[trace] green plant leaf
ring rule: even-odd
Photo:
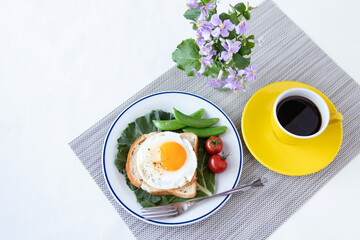
[[[250,58],[246,58],[237,53],[233,55],[233,60],[235,67],[236,67],[240,69],[244,69],[244,68],[249,66],[250,62]]]
[[[226,13],[221,13],[219,16],[219,18],[223,21],[227,19],[230,19],[230,15]]]
[[[256,7],[248,6],[248,11],[252,10],[257,8],[257,5]]]
[[[207,66],[206,69],[202,75],[209,77],[210,76],[214,75],[218,75],[220,70],[216,63],[213,63],[211,68]]]
[[[246,10],[246,5],[243,3],[239,3],[235,5],[234,8],[242,14],[244,14],[244,13]]]
[[[249,39],[255,40],[253,39],[255,38],[254,35],[251,35],[247,37],[246,42],[246,47],[251,48],[255,47],[255,43],[249,41]]]
[[[238,25],[240,22],[238,18],[238,16],[236,12],[234,14],[233,12],[230,16],[230,19],[233,24]]]
[[[194,68],[197,70],[199,70],[201,66],[200,61],[201,55],[199,54],[199,50],[200,50],[194,39],[188,39],[183,41],[178,45],[176,50],[172,53],[172,57],[173,61],[177,63],[177,67],[182,70],[184,70],[187,76],[193,76],[196,74],[191,70]]]
[[[251,48],[255,47],[255,43],[251,42],[247,42],[246,45],[247,48]]]
[[[251,52],[251,48],[244,46],[242,46],[239,51],[239,54],[243,56],[246,56],[250,54]]]
[[[231,40],[235,38],[237,35],[235,28],[234,30],[230,31],[229,30],[229,34],[226,38],[225,36],[225,39],[231,39]]]
[[[201,11],[199,9],[193,8],[188,10],[184,13],[184,16],[186,19],[196,21],[200,15],[201,13]]]
[[[157,129],[151,120],[169,120],[174,119],[173,114],[165,112],[161,110],[154,110],[149,113],[136,119],[134,122],[130,123],[126,129],[122,133],[118,140],[118,152],[115,160],[115,164],[119,172],[124,175],[127,184],[134,193],[139,203],[144,207],[156,206],[173,202],[185,201],[190,200],[170,195],[152,195],[145,191],[132,185],[126,174],[125,168],[126,168],[127,155],[130,148],[134,141],[143,134],[155,131],[161,132],[161,130]],[[205,146],[206,138],[199,138],[198,150],[197,155],[198,159],[197,178],[198,176],[197,185],[197,194],[195,198],[205,197],[213,194],[215,190],[215,174],[210,171],[207,164],[210,154],[206,153]]]
[[[249,12],[250,11],[247,11],[243,13],[244,16],[246,20],[250,20],[251,16]]]

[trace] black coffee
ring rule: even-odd
[[[292,96],[284,99],[279,103],[276,109],[277,118],[282,126],[288,131],[296,135],[303,136],[308,136],[314,134],[320,130],[321,124],[321,116],[318,108],[313,102],[306,98],[299,96]]]

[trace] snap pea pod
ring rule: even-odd
[[[154,125],[159,129],[168,131],[167,130],[171,131],[172,130],[177,130],[185,127],[187,126],[183,124],[178,121],[179,120],[174,119],[172,120],[153,120]],[[202,108],[190,115],[191,116],[195,118],[201,118],[204,113],[204,109]]]
[[[191,132],[195,134],[199,137],[205,137],[218,136],[226,132],[227,128],[226,126],[216,126],[216,127],[198,128],[189,127],[183,128],[183,131],[186,132]]]
[[[198,128],[202,128],[209,127],[213,125],[219,121],[219,118],[201,118],[201,119],[186,115],[179,111],[174,108],[173,107],[175,119],[186,126]]]

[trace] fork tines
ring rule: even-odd
[[[179,214],[177,207],[173,204],[168,204],[166,205],[158,206],[143,208],[141,211],[141,215],[146,218],[151,219],[157,219],[173,217],[178,216]]]

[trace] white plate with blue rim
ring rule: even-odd
[[[102,157],[103,171],[106,183],[114,197],[124,209],[134,216],[142,220],[152,224],[166,226],[181,226],[194,223],[208,217],[220,209],[228,200],[230,196],[222,196],[204,201],[195,205],[183,214],[177,217],[157,220],[144,219],[141,215],[141,205],[137,202],[135,194],[127,185],[124,176],[117,169],[114,163],[118,151],[117,140],[130,123],[135,121],[135,119],[148,113],[152,110],[162,110],[170,113],[174,107],[186,114],[192,113],[202,108],[206,109],[203,118],[216,117],[220,119],[216,126],[227,126],[227,131],[220,136],[223,141],[223,152],[229,154],[226,160],[228,164],[227,169],[223,173],[215,175],[215,193],[217,193],[235,188],[239,181],[241,173],[243,160],[243,152],[240,138],[236,128],[230,119],[220,108],[210,101],[200,96],[186,92],[172,91],[166,91],[149,95],[138,100],[129,106],[115,119],[108,132],[104,141]]]

